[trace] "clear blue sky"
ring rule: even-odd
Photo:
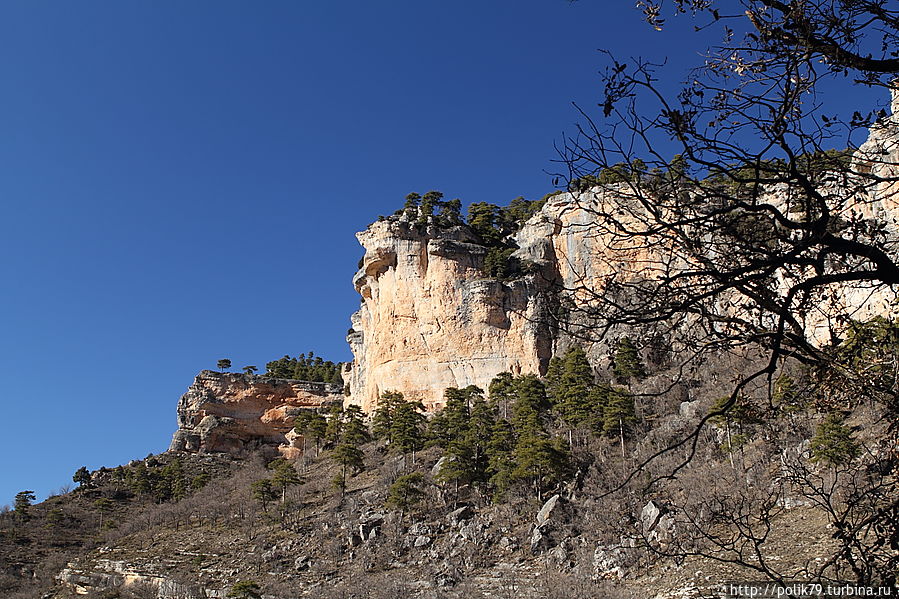
[[[0,504],[10,502],[17,490],[32,489],[42,496],[68,482],[77,467],[113,466],[166,449],[175,427],[176,402],[197,372],[228,356],[236,368],[310,350],[335,361],[351,358],[344,337],[358,300],[350,281],[361,251],[353,235],[377,217],[400,207],[406,192],[438,189],[465,202],[506,202],[519,195],[537,199],[550,190],[554,141],[578,119],[571,102],[595,106],[604,59],[597,49],[672,61],[669,72],[679,79],[703,49],[685,36],[691,22],[659,34],[644,24],[630,2],[543,0],[340,2],[121,1],[53,3],[18,0],[0,6],[0,227],[2,427],[0,438]]]

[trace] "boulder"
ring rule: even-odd
[[[558,494],[556,494],[546,501],[537,514],[536,519],[537,527],[542,526],[548,522],[552,515],[561,498]]]

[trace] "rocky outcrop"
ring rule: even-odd
[[[351,400],[369,411],[383,391],[395,390],[433,410],[441,407],[444,388],[476,385],[484,389],[499,372],[543,374],[549,357],[571,344],[598,337],[593,330],[603,305],[596,300],[610,289],[621,288],[623,296],[607,296],[611,304],[627,305],[629,286],[690,267],[688,253],[682,256],[647,236],[627,235],[611,224],[603,225],[597,214],[612,215],[612,222],[645,227],[645,213],[629,197],[627,186],[613,184],[574,194],[556,194],[515,234],[516,257],[528,265],[528,275],[510,282],[485,277],[482,268],[487,250],[467,227],[442,228],[416,225],[401,215],[376,222],[357,236],[366,253],[353,281],[363,303],[352,319],[352,329],[348,337],[355,359],[343,372],[351,391]],[[844,173],[825,185],[825,194],[832,199],[834,217],[849,223],[873,218],[884,227],[882,247],[899,259],[899,186],[895,164],[899,163],[899,118],[881,118],[854,157],[852,170],[876,175],[866,180]],[[846,327],[845,314],[863,322],[877,315],[897,316],[897,291],[864,281],[828,288],[811,310],[798,316],[812,342],[827,344]],[[644,357],[649,363],[664,364],[668,355],[680,351],[681,335],[695,324],[686,316],[677,329],[662,324],[638,332],[647,346]],[[730,313],[748,314],[747,298],[736,294],[721,297],[713,308],[725,321]],[[586,348],[592,363],[601,370],[608,365],[611,347],[602,341]],[[791,191],[784,186],[772,188],[764,200],[789,213]],[[634,330],[605,330],[610,342]],[[785,291],[797,281],[780,279],[775,282]],[[553,319],[554,313],[563,313],[564,327]],[[899,94],[894,99],[893,111],[899,111]],[[566,306],[577,306],[566,314]]]
[[[544,374],[549,358],[579,334],[558,330],[554,315],[565,298],[585,305],[577,290],[600,290],[612,275],[620,278],[629,271],[640,277],[655,259],[652,248],[597,231],[595,215],[620,199],[614,189],[574,195],[566,193],[556,195],[515,234],[516,258],[527,265],[527,275],[507,282],[484,276],[482,267],[487,250],[467,227],[442,228],[417,226],[401,216],[378,221],[356,236],[366,251],[354,283],[363,303],[354,315],[348,340],[355,359],[344,372],[344,380],[348,382],[352,401],[369,411],[381,393],[390,390],[402,391],[407,399],[422,401],[430,411],[441,407],[444,388],[476,385],[484,389],[499,372]],[[608,346],[599,344],[590,351],[596,362],[608,356]],[[566,327],[576,319],[566,318]]]
[[[383,391],[399,390],[410,400],[421,400],[431,411],[440,407],[445,387],[485,386],[499,372],[527,373],[540,371],[552,354],[553,336],[547,325],[545,297],[537,276],[506,283],[485,277],[481,269],[486,251],[466,226],[443,229],[431,226],[421,228],[401,218],[393,218],[375,223],[356,236],[367,252],[353,281],[363,300],[359,311],[353,315],[349,340],[355,359],[343,375],[350,387],[351,401],[369,411]]]
[[[170,451],[243,453],[261,445],[274,445],[287,457],[295,457],[301,453],[302,439],[293,432],[293,421],[303,409],[315,409],[343,402],[344,397],[339,386],[322,383],[273,378],[264,376],[224,373],[205,370],[199,373],[188,390],[180,399],[178,406],[178,429],[173,436]]]

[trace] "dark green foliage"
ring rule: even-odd
[[[26,521],[30,519],[30,509],[33,503],[36,499],[35,493],[30,490],[26,490],[20,492],[15,495],[14,504],[15,517],[21,521]]]
[[[501,280],[509,280],[520,276],[525,270],[520,260],[513,255],[515,248],[491,247],[486,253],[482,269],[485,275]]]
[[[545,200],[528,201],[522,197],[518,197],[511,202],[509,206],[503,207],[484,202],[476,203],[469,206],[468,217],[468,223],[472,230],[480,236],[484,244],[490,247],[507,249],[511,246],[506,241],[510,236],[520,229],[522,225],[544,206]]]
[[[571,428],[578,428],[584,426],[593,426],[600,419],[602,407],[594,404],[597,396],[591,393],[596,386],[593,370],[588,361],[585,352],[579,347],[575,346],[569,349],[562,360],[552,365],[553,386],[549,390],[556,410],[564,422]]]
[[[183,499],[187,494],[188,486],[182,464],[180,459],[175,459],[160,469],[154,481],[153,490],[156,501],[161,503],[166,501]]]
[[[544,422],[551,406],[546,394],[546,389],[542,381],[535,375],[524,375],[513,380],[513,387],[515,398],[512,410],[512,422],[516,432],[544,427]]]
[[[405,401],[395,407],[390,434],[390,447],[392,451],[407,454],[421,449],[424,442],[424,429],[426,422],[426,418],[423,413],[425,408],[420,402]]]
[[[326,424],[324,437],[325,445],[329,447],[335,446],[339,440],[343,429],[343,406],[337,403],[330,408],[326,417]]]
[[[301,479],[293,464],[284,458],[279,458],[269,463],[266,467],[272,472],[271,481],[271,487],[276,493],[281,495],[283,503],[286,498],[286,492],[289,487],[299,484]]]
[[[248,375],[252,375],[258,371],[258,368],[254,365],[247,365],[242,368],[243,372]]]
[[[190,486],[192,490],[198,490],[203,488],[210,482],[211,478],[210,474],[205,473],[201,473],[194,476],[191,481]]]
[[[317,451],[319,450],[321,442],[325,439],[328,427],[328,421],[325,416],[313,410],[304,410],[295,418],[295,431],[299,434],[313,441]]]
[[[412,191],[406,196],[403,211],[408,215],[413,218],[417,216],[419,204],[421,199],[421,195]]]
[[[90,486],[92,478],[90,471],[85,467],[87,466],[82,466],[74,473],[73,478],[73,482],[77,483],[81,487],[85,487]]]
[[[196,488],[188,479],[180,459],[176,458],[163,466],[153,459],[148,459],[124,470],[123,477],[128,488],[135,496],[152,498],[155,502],[160,503],[179,500],[187,496],[189,491]]]
[[[526,200],[524,197],[520,196],[511,201],[510,205],[500,209],[500,219],[504,227],[510,228],[510,234],[515,232],[520,229],[522,225],[543,208],[546,202],[546,197],[540,200]]]
[[[403,210],[397,211],[397,214],[405,214],[406,218],[421,227],[431,224],[446,228],[464,224],[461,214],[461,200],[455,199],[448,201],[443,200],[443,194],[435,189],[422,195],[414,192],[407,195]]]
[[[896,364],[899,353],[899,324],[880,315],[864,323],[852,321],[844,342],[837,348],[837,359],[846,366],[864,376],[870,384],[880,389],[888,390],[893,388],[896,382]]]
[[[104,516],[115,510],[115,502],[110,499],[105,497],[101,497],[93,502],[92,506],[99,515],[99,527],[102,531],[104,527]],[[106,519],[105,525],[110,528],[110,521]]]
[[[252,482],[251,484],[251,493],[254,499],[262,503],[263,511],[267,512],[267,508],[270,503],[278,498],[279,493],[274,487],[271,479],[265,478]]]
[[[443,203],[442,200],[443,195],[441,192],[432,190],[426,193],[422,197],[418,212],[418,218],[416,222],[421,225],[427,224],[433,215],[435,210]]]
[[[506,207],[483,202],[470,205],[468,212],[468,227],[480,237],[480,242],[488,248],[482,268],[486,275],[502,280],[508,280],[536,271],[536,265],[518,259],[512,255],[517,248],[510,238],[527,220],[542,208],[546,199],[530,201],[518,196]],[[466,224],[461,214],[462,202],[458,199],[444,201],[442,192],[430,191],[422,196],[414,192],[408,195],[403,209],[397,212],[421,227],[429,224],[447,228]]]
[[[803,399],[797,384],[793,378],[787,375],[781,375],[775,381],[773,390],[772,399],[773,404],[782,412],[790,413],[800,411],[803,407]]]
[[[613,361],[613,372],[616,378],[621,382],[627,384],[634,380],[639,380],[646,377],[646,372],[645,367],[635,345],[629,337],[626,336],[621,338],[618,342]]]
[[[432,419],[432,433],[445,449],[445,458],[436,477],[440,482],[453,484],[457,491],[462,486],[468,485],[496,501],[500,501],[515,482],[525,482],[540,498],[546,490],[555,486],[569,471],[569,453],[565,443],[551,437],[545,426],[550,406],[543,383],[534,374],[515,378],[510,373],[501,373],[490,383],[490,402],[484,400],[481,390],[475,387],[462,389],[450,388],[445,391],[446,407]]]
[[[387,507],[399,510],[403,513],[405,513],[421,501],[425,493],[423,488],[425,481],[424,477],[419,471],[398,477],[396,481],[389,487],[386,503]]]
[[[404,397],[402,393],[390,391],[386,391],[381,394],[372,417],[372,433],[375,438],[387,441],[388,445],[392,440],[393,421],[395,411],[400,404],[405,403]]]
[[[492,491],[494,501],[498,501],[503,498],[513,481],[513,472],[515,468],[515,462],[512,453],[515,447],[515,437],[511,423],[503,418],[498,418],[491,428],[489,442],[487,446],[488,472],[488,483]]]
[[[406,454],[419,450],[424,445],[424,429],[426,422],[426,418],[423,413],[425,408],[420,402],[406,401],[401,393],[388,391],[382,394],[374,413],[372,423],[373,435],[377,438],[385,440],[391,451]]]
[[[597,186],[624,183],[638,183],[645,177],[647,169],[646,165],[639,157],[630,162],[620,162],[602,170],[596,175],[586,175],[572,180],[569,184],[569,192],[585,192]]]
[[[520,433],[513,453],[514,467],[510,475],[513,480],[519,479],[528,481],[532,486],[537,497],[541,502],[545,492],[559,484],[570,471],[570,452],[564,441],[558,438],[553,438],[544,430],[537,428],[529,428]]]
[[[451,227],[463,224],[463,220],[461,212],[461,199],[454,199],[447,202],[441,203],[438,221],[441,226],[446,227]]]
[[[445,455],[448,459],[443,464],[437,476],[439,480],[456,484],[477,484],[482,486],[487,483],[489,476],[488,470],[489,464],[488,447],[496,418],[495,409],[486,402],[479,393],[470,393],[471,403],[465,407],[469,417],[460,424],[458,431],[447,445]]]
[[[514,400],[515,392],[512,373],[504,372],[497,375],[490,383],[488,389],[490,402],[497,408],[499,417],[509,420],[511,406]]]
[[[142,496],[147,494],[153,489],[153,483],[149,471],[144,462],[140,462],[135,466],[126,470],[126,481],[128,486],[132,493],[138,496]]]
[[[852,437],[851,430],[844,424],[844,420],[839,414],[831,413],[819,424],[811,441],[811,460],[835,466],[850,462],[860,454],[860,447]]]
[[[220,359],[217,363],[217,368],[219,368],[223,373],[225,369],[230,369],[232,364],[230,359]]]
[[[330,456],[341,467],[341,471],[335,479],[334,484],[342,493],[346,487],[347,473],[356,474],[364,469],[364,455],[361,449],[361,445],[371,440],[364,422],[364,414],[359,406],[351,405],[341,412],[335,412],[334,418],[340,422],[336,438],[336,445]]]
[[[266,376],[315,382],[324,382],[343,386],[341,371],[342,364],[324,360],[320,357],[314,355],[313,351],[306,354],[300,354],[296,359],[286,355],[279,359],[266,364]]]
[[[463,389],[453,388],[447,388],[444,392],[444,397],[446,401],[445,407],[428,422],[428,438],[430,444],[447,448],[453,440],[463,437],[468,430],[471,405],[475,398],[481,398],[484,392],[479,388],[472,385]]]
[[[261,588],[259,584],[251,580],[244,580],[236,583],[227,594],[226,597],[233,599],[261,599]]]
[[[618,388],[609,388],[606,404],[603,413],[603,432],[609,436],[619,436],[623,457],[625,453],[625,439],[630,433],[633,427],[638,421],[635,412],[635,407],[633,398],[626,390]]]
[[[486,246],[499,246],[502,239],[502,230],[497,226],[499,219],[499,206],[483,202],[470,204],[468,211],[468,225],[474,232],[480,236]]]

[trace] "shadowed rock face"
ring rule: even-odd
[[[315,409],[343,402],[342,390],[339,386],[323,383],[280,379],[263,376],[216,372],[205,370],[199,373],[188,390],[180,399],[178,407],[178,428],[173,437],[169,451],[212,452],[224,452],[240,454],[262,445],[274,445],[287,457],[295,457],[301,452],[302,438],[296,436],[292,429],[294,420],[302,410]]]

